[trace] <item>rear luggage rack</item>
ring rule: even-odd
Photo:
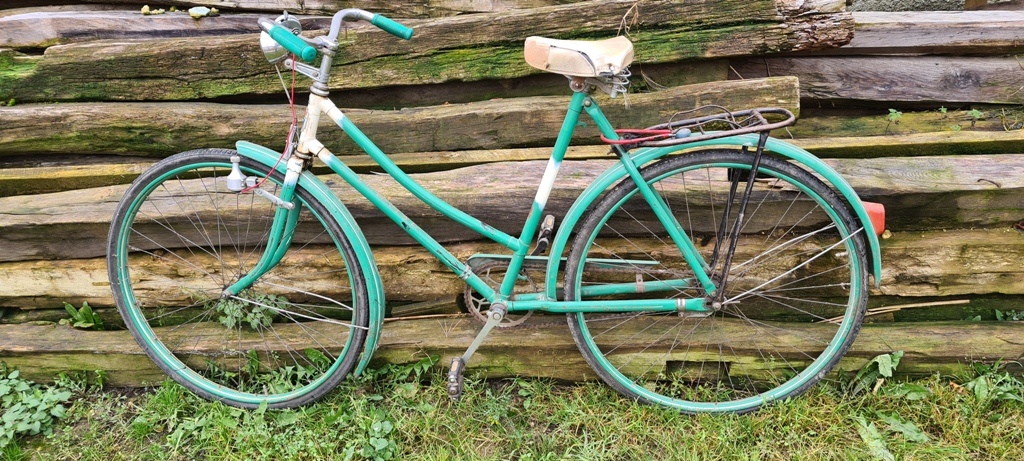
[[[601,136],[602,141],[629,149],[636,147],[662,147],[752,133],[766,132],[794,124],[796,118],[789,110],[781,108],[759,108],[732,112],[722,106],[708,105],[674,114],[668,122],[643,129],[627,129],[615,130],[621,139],[611,139]],[[692,117],[696,113],[714,111],[711,115]],[[784,118],[777,122],[769,121],[766,115],[773,119]],[[689,116],[689,118],[673,120],[681,116]]]

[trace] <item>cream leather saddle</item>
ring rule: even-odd
[[[525,59],[530,66],[545,71],[573,77],[604,77],[621,74],[629,66],[633,59],[633,46],[629,39],[623,36],[597,41],[569,40],[560,40],[534,36],[526,39],[524,51]]]

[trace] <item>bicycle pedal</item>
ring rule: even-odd
[[[464,384],[463,372],[465,368],[465,363],[462,359],[462,357],[456,357],[452,359],[450,368],[448,373],[446,385],[449,397],[453,402],[457,402],[462,395]]]
[[[550,244],[550,239],[555,221],[555,217],[547,214],[540,225],[540,229],[538,235],[537,244],[533,251],[530,254],[530,256],[538,256],[544,253]]]

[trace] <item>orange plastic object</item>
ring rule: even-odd
[[[881,203],[871,202],[864,201],[866,202],[862,202],[872,224],[876,235],[881,235],[885,230],[885,208]]]

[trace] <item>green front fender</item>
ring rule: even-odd
[[[844,198],[863,225],[867,239],[869,263],[877,286],[881,284],[881,259],[878,238],[870,218],[860,198],[847,181],[829,165],[805,150],[781,140],[769,138],[765,149],[793,161],[818,175]],[[546,274],[547,296],[553,300],[556,295],[559,267],[572,233],[590,205],[595,201],[609,188],[628,176],[622,164],[617,164],[603,173],[583,191],[567,212],[550,246],[550,256]],[[758,142],[758,134],[748,134],[685,144],[677,146],[639,149],[630,154],[639,166],[645,165],[655,160],[683,150],[709,146],[722,147],[755,147]]]
[[[384,293],[378,269],[367,241],[351,214],[334,193],[319,179],[307,170],[300,177],[298,184],[310,193],[328,209],[332,216],[340,225],[344,234],[352,244],[366,283],[369,308],[369,329],[363,351],[354,372],[358,376],[368,364],[377,346],[381,333],[385,302]],[[277,162],[281,154],[270,149],[245,141],[237,141],[236,148],[241,155],[261,163],[271,168],[277,165],[277,170],[284,175],[286,168],[285,162]]]

